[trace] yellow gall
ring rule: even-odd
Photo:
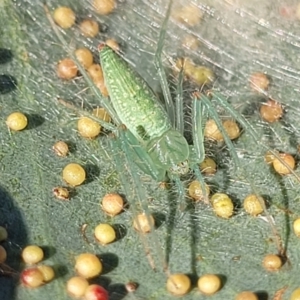
[[[68,293],[71,297],[78,298],[82,298],[85,293],[85,292],[89,285],[88,280],[83,277],[79,276],[75,276],[75,277],[70,278],[67,282],[66,288]]]
[[[252,89],[257,92],[265,92],[268,88],[270,84],[270,82],[266,74],[259,72],[255,72],[257,73],[253,73],[250,77],[250,84]]]
[[[76,57],[80,64],[86,69],[88,69],[93,63],[93,56],[92,52],[88,49],[84,47],[82,48],[76,49],[75,54]]]
[[[209,85],[214,81],[215,77],[213,72],[211,69],[204,66],[198,66],[196,65],[192,71],[193,72],[188,73],[185,71],[188,76],[193,82],[202,87],[205,85]]]
[[[105,245],[113,242],[116,238],[116,233],[114,229],[111,225],[107,224],[100,224],[98,225],[97,225],[94,231],[94,234],[96,239],[100,244]]]
[[[269,254],[264,257],[262,264],[265,269],[270,272],[278,271],[282,266],[282,262],[281,258],[277,255],[273,254]]]
[[[213,72],[211,69],[201,65],[196,65],[190,58],[187,57],[183,58],[178,58],[174,66],[175,75],[183,69],[184,75],[196,84],[202,87],[205,85],[209,85],[210,84],[214,81],[215,77]]]
[[[269,99],[266,103],[262,104],[260,108],[260,114],[263,120],[268,121],[266,122],[272,123],[277,121],[282,117],[283,113],[283,109],[281,104],[280,103],[273,100]]]
[[[233,204],[232,200],[226,194],[222,193],[216,193],[211,197],[211,201],[215,214],[220,217],[225,218],[230,218],[233,214],[234,207]]]
[[[216,275],[212,274],[205,274],[199,278],[197,283],[199,291],[206,295],[212,295],[219,291],[221,288],[222,283],[220,278]]]
[[[195,64],[193,62],[190,58],[184,57],[186,58],[179,58],[177,59],[174,67],[174,71],[177,73],[183,70],[185,75],[187,75],[189,78],[193,73],[195,68]]]
[[[209,139],[214,140],[219,142],[224,140],[223,136],[220,131],[216,123],[213,119],[208,119],[205,125],[204,132],[204,136]]]
[[[199,45],[199,41],[198,41],[197,37],[196,37],[192,35],[186,35],[183,39],[182,45],[186,48],[194,51],[198,49]]]
[[[94,83],[98,88],[101,92],[104,97],[108,97],[108,91],[105,85],[103,73],[101,66],[98,64],[92,64],[87,70],[87,71]]]
[[[76,77],[78,72],[78,69],[76,65],[73,60],[69,58],[66,58],[62,60],[57,64],[56,71],[58,77],[65,80],[70,80]]]
[[[155,224],[155,221],[152,215],[147,215],[144,213],[140,213],[142,214],[138,214],[134,220],[133,225],[135,229],[136,230],[142,233],[147,233],[151,231]]]
[[[218,142],[223,142],[224,138],[216,123],[214,119],[208,119],[205,125],[204,132],[204,136],[209,139],[214,140]],[[226,120],[222,122],[222,124],[223,128],[231,141],[239,137],[241,132],[239,127],[237,123],[233,120]]]
[[[28,123],[27,117],[22,113],[20,112],[14,112],[8,116],[6,120],[6,124],[11,130],[18,131],[25,129]]]
[[[231,141],[239,137],[240,135],[240,129],[236,122],[233,120],[225,120],[222,124],[227,134]]]
[[[300,20],[300,3],[298,3],[295,8],[295,15],[296,19]]]
[[[293,223],[293,229],[296,236],[300,237],[300,218],[297,218]]]
[[[43,260],[44,256],[43,250],[39,246],[33,245],[29,245],[24,248],[21,255],[24,262],[29,265],[36,264]]]
[[[24,286],[28,288],[36,288],[41,286],[45,283],[44,281],[44,277],[42,273],[38,268],[34,267],[35,268],[30,268],[26,269],[21,272],[20,277],[21,282],[23,285]]]
[[[101,94],[105,97],[108,97],[109,95],[108,91],[105,84],[104,80],[93,80],[94,83],[96,87],[100,90]]]
[[[93,278],[99,275],[102,271],[102,264],[97,256],[93,254],[89,253],[82,253],[76,258],[75,267],[76,272],[81,276],[88,279]]]
[[[114,216],[122,212],[124,207],[124,203],[123,199],[120,195],[115,193],[110,193],[112,194],[106,194],[103,198],[101,203],[102,207],[102,210],[107,214],[111,216]]]
[[[281,175],[286,175],[292,173],[295,167],[295,161],[294,157],[290,154],[286,153],[280,153],[278,154],[279,158],[275,157],[273,161],[273,166],[276,172],[280,174]]]
[[[244,291],[240,293],[235,297],[235,300],[259,300],[257,296],[257,295],[252,292],[248,291]]]
[[[191,27],[195,26],[200,23],[201,20],[203,16],[203,12],[195,5],[192,4],[184,6],[178,8],[173,12],[172,17],[179,23],[184,24]]]
[[[95,21],[91,19],[86,19],[82,21],[79,26],[81,32],[84,36],[92,38],[96,36],[99,32],[99,24]]]
[[[93,81],[103,80],[104,82],[104,78],[102,69],[100,65],[98,64],[92,64],[87,70],[88,74],[89,74]]]
[[[177,274],[173,274],[168,277],[166,286],[168,291],[169,292],[174,295],[177,296],[181,296],[186,294],[190,291],[191,287],[191,282],[190,278],[187,275],[179,273]]]
[[[94,109],[93,110],[92,114],[96,117],[97,117],[102,120],[108,123],[111,122],[111,118],[107,111],[104,108],[98,107]]]
[[[290,300],[300,300],[300,288],[298,288],[294,290],[290,298]]]
[[[120,47],[118,43],[115,39],[107,39],[105,42],[105,44],[115,51],[115,52],[119,52],[120,51]]]
[[[69,151],[69,148],[67,143],[63,141],[59,141],[55,143],[52,148],[56,155],[62,157],[68,156],[67,155]]]
[[[87,117],[81,117],[78,121],[77,126],[79,134],[83,137],[92,139],[96,137],[100,134],[101,128],[100,124],[93,120]]]
[[[114,9],[116,5],[115,2],[115,0],[94,0],[93,2],[93,6],[96,12],[97,13],[103,15],[107,15],[113,12]]]
[[[215,162],[212,158],[207,157],[202,161],[204,162],[200,163],[200,168],[201,172],[205,174],[206,175],[213,175],[215,174],[217,170],[217,166]]]
[[[203,192],[203,188],[200,182],[196,180],[194,181],[192,181],[188,189],[189,196],[196,201],[207,200],[209,196],[210,192],[210,190],[209,186],[205,183],[205,193]]]
[[[265,162],[268,164],[272,164],[276,156],[275,157],[275,152],[278,156],[280,154],[276,151],[267,151],[264,157]]]
[[[259,197],[254,194],[249,194],[244,200],[243,205],[246,212],[253,216],[256,216],[260,214],[264,211],[262,206],[261,203],[264,203],[264,199],[260,196]]]
[[[84,182],[86,178],[86,174],[84,169],[83,168],[83,167],[78,164],[74,163],[69,163],[63,170],[63,178],[68,184],[72,186],[76,186],[80,185]]]
[[[46,283],[47,283],[53,280],[55,276],[55,273],[52,267],[47,265],[40,265],[36,267],[38,268],[37,269],[42,273],[43,277],[43,281]]]
[[[71,8],[62,6],[55,9],[55,10],[53,14],[53,18],[56,24],[60,26],[61,28],[66,29],[70,28],[71,27],[75,24],[75,21],[76,17],[74,12]]]

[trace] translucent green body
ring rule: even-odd
[[[123,124],[142,142],[148,139],[152,139],[160,136],[169,129],[171,128],[171,124],[165,111],[162,106],[157,100],[156,96],[143,79],[129,67],[127,63],[122,59],[110,48],[106,46],[100,51],[100,59],[104,74],[105,82],[114,108]]]
[[[109,93],[112,104],[120,120],[135,137],[151,158],[156,168],[173,173],[187,173],[186,162],[189,156],[189,148],[185,138],[177,130],[173,129],[167,113],[162,105],[158,100],[154,93],[144,80],[122,59],[108,46],[105,46],[100,49],[100,59],[104,75],[105,83]]]

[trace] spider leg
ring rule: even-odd
[[[164,43],[167,27],[167,25],[170,15],[172,4],[173,1],[171,0],[168,5],[168,9],[161,28],[157,45],[157,47],[155,55],[155,63],[160,80],[161,87],[163,92],[165,104],[166,109],[170,119],[172,125],[174,126],[175,124],[175,110],[170,91],[166,74],[161,60]]]

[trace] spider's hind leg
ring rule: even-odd
[[[171,0],[168,5],[167,11],[161,28],[157,45],[157,48],[155,54],[155,63],[159,77],[161,86],[163,92],[165,104],[166,109],[170,119],[172,125],[174,126],[175,124],[175,111],[174,106],[171,95],[167,78],[166,73],[165,73],[162,61],[162,55],[164,44],[166,33],[168,21],[170,17],[171,10],[173,1]]]
[[[112,156],[114,160],[119,177],[123,187],[132,212],[137,225],[140,230],[137,230],[140,236],[147,258],[152,269],[157,270],[161,265],[163,270],[168,274],[168,268],[163,249],[160,245],[159,237],[152,222],[152,215],[147,202],[147,193],[141,181],[141,175],[134,159],[137,157],[138,150],[133,151],[132,146],[132,140],[128,139],[128,132],[126,128],[120,128],[118,131],[118,137],[113,136],[110,140],[110,147],[113,155]],[[139,214],[144,214],[150,227],[150,232],[147,234],[142,231],[142,225],[137,217]],[[157,261],[153,258],[157,256],[159,261]],[[137,147],[142,147],[139,145],[134,145]],[[149,167],[147,163],[145,167]],[[155,256],[151,255],[155,253]]]

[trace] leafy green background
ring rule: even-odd
[[[294,15],[284,17],[278,13],[282,7],[294,8],[297,3],[292,1],[193,1],[204,13],[202,21],[192,28],[170,20],[165,49],[168,59],[164,59],[167,68],[170,59],[185,55],[191,57],[198,63],[211,67],[218,77],[214,86],[249,120],[257,132],[254,140],[245,129],[234,145],[243,168],[236,169],[226,146],[207,143],[207,152],[218,162],[218,173],[212,178],[206,178],[214,192],[227,192],[236,204],[236,213],[229,221],[217,218],[210,207],[201,203],[188,205],[185,211],[178,210],[178,198],[175,187],[168,191],[161,190],[156,183],[139,174],[146,204],[154,213],[160,225],[156,232],[157,241],[151,237],[147,238],[151,253],[158,267],[156,273],[150,268],[141,239],[131,226],[138,203],[131,203],[124,213],[112,219],[105,216],[100,209],[99,200],[108,192],[126,193],[119,181],[105,133],[94,141],[81,139],[76,132],[77,115],[57,103],[58,97],[88,109],[99,104],[81,77],[69,82],[63,82],[55,76],[55,64],[66,55],[46,18],[42,2],[30,0],[0,0],[0,47],[12,51],[12,58],[0,66],[0,73],[14,76],[17,81],[17,88],[14,92],[1,94],[0,127],[0,143],[1,225],[7,226],[9,238],[4,245],[8,252],[8,264],[19,272],[23,267],[20,258],[21,248],[28,244],[37,244],[44,248],[46,255],[45,263],[53,265],[57,274],[57,280],[36,290],[30,290],[20,286],[11,276],[0,276],[0,299],[67,299],[64,282],[74,274],[74,259],[80,252],[93,252],[100,256],[104,264],[104,274],[94,280],[109,289],[111,299],[174,299],[165,290],[166,275],[161,269],[161,248],[166,249],[170,271],[190,274],[194,282],[203,273],[217,273],[223,278],[223,289],[210,299],[233,299],[238,292],[249,289],[258,293],[260,299],[272,299],[278,290],[288,287],[282,299],[288,299],[292,291],[300,285],[298,273],[300,243],[291,230],[292,221],[299,215],[299,181],[293,176],[279,177],[262,161],[265,150],[261,144],[277,150],[291,152],[298,160],[297,147],[299,140],[298,122],[299,118],[299,22]],[[52,0],[47,2],[51,10],[60,5],[67,5],[73,8],[79,18],[94,16],[105,30],[94,41],[82,38],[77,27],[65,31],[65,38],[70,45],[91,47],[96,55],[96,44],[107,37],[114,37],[121,43],[125,56],[158,93],[159,85],[153,62],[153,55],[165,8],[164,1],[119,1],[114,13],[105,17],[96,15],[85,1],[60,1]],[[249,182],[253,182],[257,191],[266,198],[277,229],[287,250],[288,261],[279,272],[271,274],[262,269],[261,262],[265,254],[277,252],[270,226],[263,218],[254,218],[246,215],[241,206],[243,198],[251,192]],[[266,72],[273,81],[268,94],[285,105],[285,115],[281,121],[270,125],[261,120],[258,113],[261,98],[252,92],[248,84],[249,74],[256,71]],[[77,188],[70,202],[56,201],[52,194],[52,188],[63,184],[61,173],[64,166],[71,161],[84,165],[88,175],[87,183]],[[115,225],[122,238],[106,247],[99,246],[93,239],[93,229],[99,222],[108,222]],[[5,124],[6,116],[14,111],[22,111],[29,117],[29,127],[21,132],[9,132]],[[72,150],[68,158],[58,158],[51,149],[56,140],[67,140]],[[200,48],[194,52],[181,46],[185,34],[193,34],[200,40]],[[138,282],[140,286],[135,293],[126,295],[124,284],[129,281]],[[185,299],[206,299],[195,288]],[[81,225],[87,223],[87,243],[80,232]],[[187,98],[194,89],[186,86]],[[223,110],[219,109],[221,117],[229,117]],[[186,101],[187,112],[191,104]],[[128,176],[128,189],[132,188]],[[190,1],[180,1],[184,5]],[[174,81],[170,72],[170,82]]]

